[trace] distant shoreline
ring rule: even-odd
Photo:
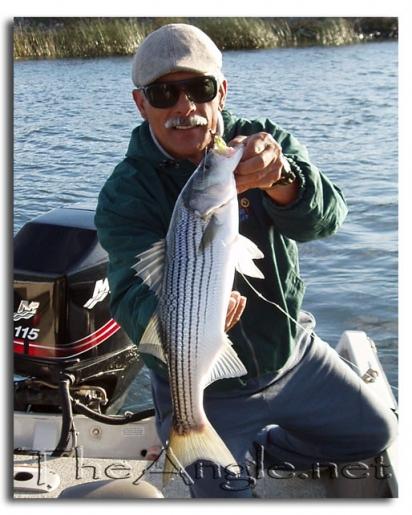
[[[327,18],[323,17],[299,18],[258,18],[254,17],[240,18],[111,18],[39,18],[14,18],[14,59],[40,59],[74,57],[100,57],[122,55],[132,55],[143,39],[152,31],[167,23],[189,23],[197,26],[209,35],[221,50],[239,50],[265,48],[328,45],[347,45],[373,41],[398,40],[398,19],[380,17],[358,18]]]

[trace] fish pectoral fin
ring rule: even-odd
[[[247,374],[247,370],[235,351],[233,350],[231,342],[227,339],[223,345],[222,350],[212,368],[207,381],[206,386],[217,380],[222,379],[239,377]]]
[[[204,231],[199,248],[199,253],[203,249],[208,247],[215,239],[221,227],[221,224],[216,216],[212,216],[207,226]]]
[[[236,267],[236,270],[243,275],[247,275],[251,277],[259,278],[264,279],[264,275],[262,273],[252,260],[257,259],[262,259],[264,256],[258,247],[252,241],[245,237],[239,234],[237,245],[237,254],[238,259]]]
[[[156,311],[151,318],[141,339],[139,345],[139,352],[153,355],[165,363],[168,363],[162,347],[160,325],[160,320]]]
[[[147,250],[135,256],[140,260],[132,267],[136,270],[136,275],[140,277],[146,285],[158,295],[159,295],[162,282],[165,259],[166,243],[164,239],[162,239],[155,243]]]

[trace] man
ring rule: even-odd
[[[194,26],[173,24],[161,28],[147,37],[137,50],[133,63],[134,100],[145,121],[133,131],[126,159],[119,164],[101,191],[96,214],[96,224],[101,243],[110,255],[109,276],[113,316],[137,345],[156,307],[156,298],[135,274],[132,268],[138,255],[166,235],[176,198],[217,135],[221,135],[231,146],[241,142],[245,147],[243,157],[235,172],[240,212],[240,232],[256,243],[265,256],[258,264],[266,279],[259,282],[259,291],[270,303],[253,293],[241,277],[236,276],[233,294],[229,303],[226,326],[235,350],[249,372],[245,377],[216,381],[205,390],[204,405],[207,416],[241,467],[253,445],[264,451],[265,464],[277,467],[287,463],[296,470],[304,470],[319,462],[346,462],[372,456],[386,448],[396,435],[396,419],[389,409],[372,397],[363,383],[329,346],[315,336],[313,316],[300,310],[305,287],[300,279],[296,243],[329,236],[336,232],[348,212],[343,195],[310,161],[307,151],[294,137],[267,119],[251,121],[237,118],[224,109],[227,83],[222,73],[222,55],[210,38]],[[195,497],[251,497],[251,481],[217,475],[195,463],[189,473],[194,480],[190,494]],[[166,366],[153,356],[142,355],[150,370],[159,436],[166,446],[171,422],[171,403]]]

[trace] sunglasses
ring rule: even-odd
[[[152,107],[161,109],[173,107],[179,100],[181,90],[183,89],[188,99],[195,103],[205,103],[214,99],[217,96],[218,86],[216,78],[212,76],[203,76],[190,79],[179,81],[161,82],[153,83],[147,86],[138,87],[137,89],[143,91],[147,100]]]

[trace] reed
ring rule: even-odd
[[[14,59],[81,57],[97,57],[121,55],[132,55],[140,43],[150,32],[167,23],[176,22],[190,23],[199,27],[210,36],[220,49],[249,49],[317,45],[343,45],[377,38],[377,34],[384,37],[397,37],[397,18],[201,18],[157,18],[16,18],[14,25]]]
[[[76,22],[70,21],[62,24],[58,23],[48,26],[42,24],[35,26],[20,26],[14,33],[14,58],[52,58],[75,57],[95,57],[132,54],[145,36],[148,28],[147,24],[143,24],[137,19],[124,20],[115,18],[105,19],[98,18],[92,19],[79,18]]]

